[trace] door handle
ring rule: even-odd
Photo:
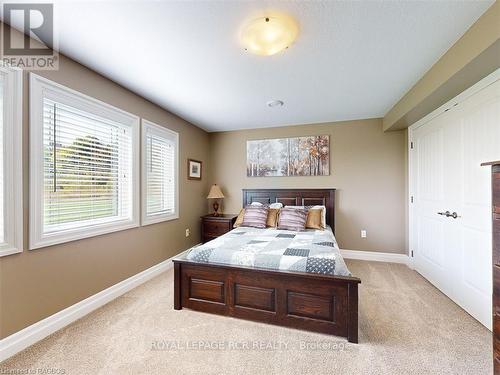
[[[448,217],[451,217],[455,219],[462,217],[460,216],[455,212],[451,213],[449,212],[451,211],[448,211],[444,212],[438,212],[437,214]]]

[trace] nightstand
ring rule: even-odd
[[[218,216],[214,216],[210,214],[201,217],[201,238],[202,244],[216,238],[228,232],[233,229],[234,224],[238,215],[232,214],[225,214]]]

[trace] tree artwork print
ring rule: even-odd
[[[253,177],[284,176],[325,176],[330,174],[329,165],[330,158],[329,135],[322,135],[320,136],[308,136],[302,137],[256,140],[247,141],[247,177]]]

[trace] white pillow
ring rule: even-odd
[[[324,228],[326,228],[326,206],[322,205],[316,205],[309,208],[312,209],[320,209],[322,210],[321,219],[321,226]],[[307,207],[305,206],[285,206],[287,207],[299,209],[304,209]]]
[[[269,208],[274,209],[281,209],[283,206],[283,204],[278,202],[279,203],[273,203],[269,205]],[[259,202],[252,202],[251,205],[258,206],[263,206],[263,204]]]

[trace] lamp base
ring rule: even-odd
[[[213,204],[213,208],[214,210],[213,217],[214,215],[216,217],[221,215],[218,213],[219,205],[217,201],[216,200]]]

